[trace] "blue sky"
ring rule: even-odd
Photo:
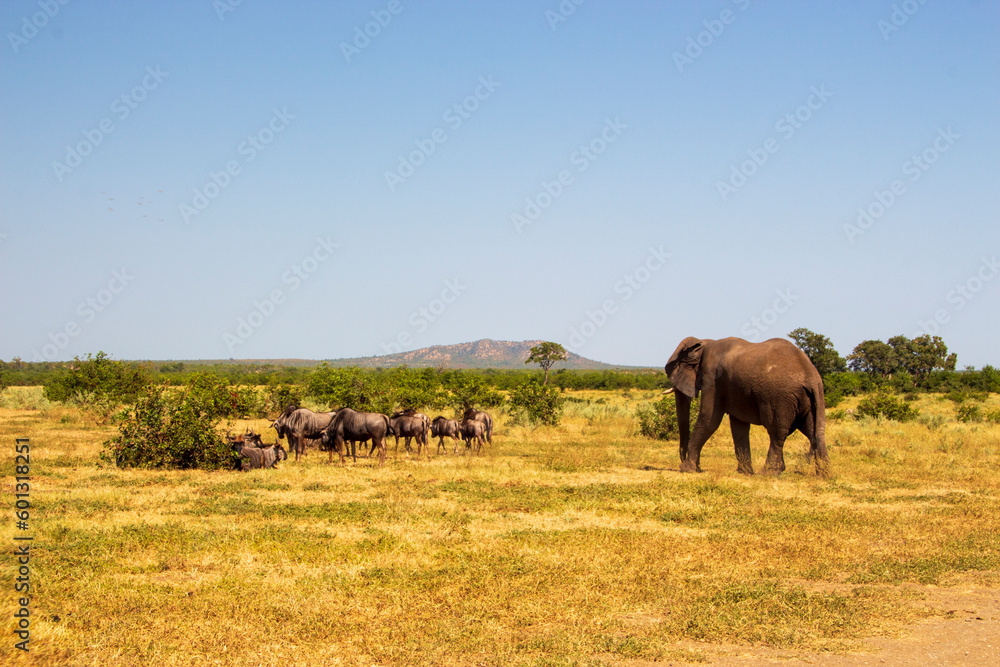
[[[762,340],[802,327],[827,335],[844,356],[864,339],[941,334],[962,365],[1000,364],[1000,228],[1000,161],[1000,5],[992,2],[759,2],[449,2],[381,0],[348,3],[185,0],[171,3],[37,0],[0,3],[0,308],[0,358],[63,359],[103,350],[120,359],[329,358],[371,355],[485,338],[554,340],[591,359],[660,367],[684,336]]]

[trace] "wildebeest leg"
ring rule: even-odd
[[[386,442],[384,436],[378,439],[379,455],[379,465],[384,466],[386,458]],[[372,438],[374,444],[375,442],[376,438]]]

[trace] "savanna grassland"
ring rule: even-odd
[[[863,637],[893,635],[932,610],[921,604],[920,583],[947,587],[959,578],[1000,586],[1000,424],[956,422],[954,402],[929,394],[916,401],[922,418],[906,424],[874,419],[828,421],[832,476],[818,479],[805,458],[807,440],[796,434],[785,445],[787,470],[780,478],[738,476],[727,423],[705,447],[700,475],[678,473],[677,441],[657,442],[637,435],[635,407],[659,398],[658,392],[570,392],[561,427],[515,427],[499,412],[493,446],[481,457],[446,454],[407,458],[402,452],[380,469],[368,458],[342,468],[327,464],[325,453],[312,451],[303,462],[283,461],[277,470],[230,472],[118,470],[98,460],[103,442],[115,432],[76,409],[24,398],[0,408],[5,542],[14,544],[14,439],[31,437],[32,616],[30,654],[14,650],[12,613],[4,613],[0,660],[6,664],[63,665],[507,665],[694,663],[711,660],[692,640],[825,653],[855,650]],[[3,610],[16,609],[14,556],[2,559]],[[762,468],[767,435],[758,426],[752,429],[754,464]],[[265,431],[267,420],[234,423]],[[1000,397],[992,393],[984,408],[1000,409]]]

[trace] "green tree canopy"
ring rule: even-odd
[[[547,384],[548,371],[553,364],[558,361],[565,360],[568,356],[566,351],[561,344],[551,342],[544,342],[531,348],[529,357],[524,364],[533,363],[537,363],[543,369],[545,374],[543,382],[543,386]]]
[[[804,328],[797,328],[788,334],[789,338],[804,352],[817,369],[821,376],[826,376],[832,373],[847,371],[846,362],[834,348],[829,338]]]
[[[896,352],[892,346],[879,340],[866,340],[856,346],[847,359],[850,370],[865,373],[874,377],[888,377],[898,369],[899,361]]]
[[[896,336],[888,340],[888,344],[893,347],[902,369],[910,373],[919,382],[926,378],[932,370],[955,370],[957,361],[957,355],[953,353],[949,355],[947,346],[939,336],[931,336],[926,334],[909,340],[904,336]]]

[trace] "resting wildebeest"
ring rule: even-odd
[[[417,452],[418,457],[423,447],[427,447],[427,455],[430,459],[427,443],[427,433],[429,429],[429,418],[425,415],[409,409],[404,411],[394,413],[389,418],[390,432],[395,438],[394,457],[398,451],[398,441],[400,437],[404,437],[404,444],[407,452],[411,451],[410,441],[415,438],[418,446]]]
[[[488,413],[478,410],[473,407],[468,407],[462,417],[463,422],[468,420],[472,420],[482,422],[485,428],[485,438],[488,443],[492,445],[492,441],[493,419]]]
[[[466,444],[468,450],[471,446],[474,440],[476,443],[475,453],[480,454],[484,441],[484,436],[487,432],[484,422],[471,419],[466,419],[461,424],[461,429],[462,437]]]
[[[370,438],[374,447],[379,447],[379,466],[384,465],[386,454],[386,446],[385,437],[389,430],[389,418],[385,415],[379,413],[359,412],[349,408],[343,408],[338,412],[323,434],[323,444],[328,448],[329,462],[332,462],[332,453],[335,448],[340,457],[340,464],[343,465],[345,456],[345,441],[363,442]]]
[[[444,441],[444,437],[452,437],[455,441],[454,453],[457,453],[457,447],[462,438],[461,427],[458,421],[452,419],[448,419],[443,416],[437,416],[431,424],[430,433],[432,437],[439,437],[439,443],[436,452],[442,448],[447,451]]]
[[[336,416],[336,412],[317,413],[305,408],[298,408],[294,405],[289,405],[271,425],[277,432],[277,438],[288,438],[290,448],[295,454],[295,460],[298,461],[300,454],[305,455],[306,439],[319,439]]]

